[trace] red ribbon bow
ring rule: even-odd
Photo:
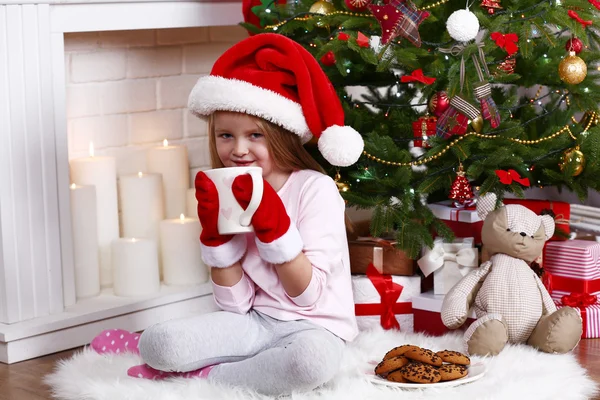
[[[412,303],[408,302],[396,303],[403,290],[403,286],[393,282],[391,275],[385,274],[381,274],[375,267],[370,263],[365,273],[381,297],[381,304],[355,304],[355,313],[357,316],[372,315],[381,315],[381,325],[385,330],[396,329],[400,330],[400,326],[395,316],[397,314],[404,314],[412,312]]]
[[[571,293],[570,295],[566,295],[562,296],[561,301],[563,305],[572,307],[576,307],[580,308],[583,307],[587,307],[596,304],[598,300],[598,296],[587,293]]]
[[[401,77],[401,83],[416,82],[414,81],[420,82],[424,84],[429,85],[435,82],[436,78],[424,76],[422,69],[418,69],[413,71],[409,76],[405,75]]]
[[[501,170],[497,170],[495,171],[500,180],[500,182],[507,185],[512,183],[514,181],[521,184],[521,185],[529,187],[530,186],[530,182],[528,178],[522,178],[517,171],[511,169],[507,171]]]
[[[600,10],[600,1],[596,0],[588,0],[589,3],[593,5],[596,9]]]
[[[513,33],[503,34],[499,32],[492,32],[491,35],[491,39],[494,40],[497,45],[508,53],[508,55],[512,55],[518,51],[518,47],[517,42],[518,42],[518,38],[517,34]]]
[[[568,12],[568,16],[580,23],[585,30],[586,26],[594,24],[592,20],[583,20],[578,14],[578,13],[572,10],[569,10]]]

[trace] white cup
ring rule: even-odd
[[[218,193],[219,203],[218,230],[221,235],[252,232],[251,220],[262,199],[263,191],[262,167],[229,167],[203,171],[207,176],[216,186]],[[252,179],[252,183],[253,187],[251,200],[246,210],[241,207],[233,194],[232,188],[232,184],[235,178],[244,174],[249,174]]]

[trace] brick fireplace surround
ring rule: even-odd
[[[83,345],[102,329],[117,327],[137,331],[157,322],[195,312],[216,310],[208,283],[182,288],[163,286],[159,295],[138,299],[115,297],[109,288],[93,299],[75,301],[69,190],[69,159],[87,155],[88,142],[93,141],[99,155],[111,155],[117,157],[118,175],[143,169],[143,150],[165,139],[188,147],[191,173],[208,165],[205,125],[189,116],[185,107],[188,94],[198,76],[208,73],[216,57],[232,44],[245,36],[245,32],[235,25],[242,19],[240,2],[204,1],[52,0],[0,0],[0,362],[12,363]]]

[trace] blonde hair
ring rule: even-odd
[[[308,152],[302,144],[300,137],[293,133],[281,127],[259,117],[252,116],[266,139],[268,151],[276,167],[282,171],[289,172],[296,170],[311,169],[322,173],[326,173],[320,165]],[[222,168],[224,166],[218,155],[216,144],[214,121],[214,113],[208,117],[209,146],[212,168]]]

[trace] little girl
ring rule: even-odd
[[[263,199],[252,219],[253,233],[222,236],[217,230],[218,196],[214,183],[201,171],[195,182],[199,216],[203,229],[200,237],[203,259],[210,267],[215,302],[223,311],[159,323],[147,329],[141,336],[118,330],[105,331],[91,343],[98,352],[138,351],[146,365],[133,367],[127,373],[132,376],[156,379],[173,376],[206,377],[215,382],[253,389],[263,394],[278,395],[311,390],[331,379],[338,370],[346,342],[353,340],[357,333],[351,284],[348,250],[344,221],[344,203],[333,181],[301,145],[315,135],[321,154],[333,165],[346,166],[356,162],[362,151],[363,143],[359,133],[343,125],[343,109],[333,87],[313,56],[292,40],[278,34],[259,34],[236,44],[217,60],[210,75],[199,79],[190,96],[189,107],[194,114],[208,119],[212,167],[258,166],[262,168],[264,181]],[[233,192],[239,203],[245,208],[251,199],[252,185],[249,175],[242,175],[233,182]]]

